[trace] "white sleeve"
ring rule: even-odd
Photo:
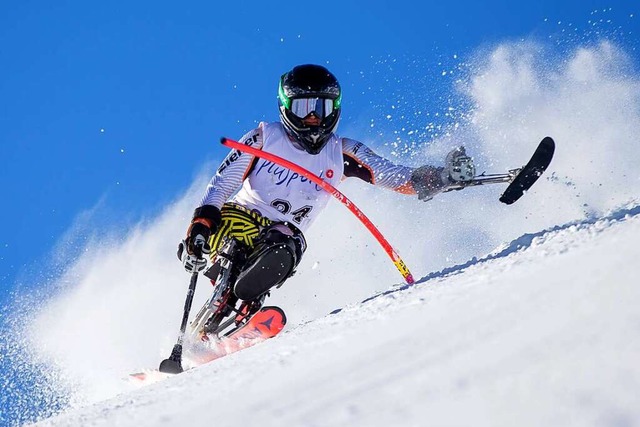
[[[345,165],[345,176],[349,177],[354,176],[375,185],[390,189],[394,191],[406,194],[415,194],[416,192],[411,182],[411,178],[414,168],[401,165],[397,165],[386,159],[378,155],[361,142],[347,138],[342,138],[343,142],[343,154]]]
[[[244,180],[249,172],[255,157],[249,154],[233,149],[221,164],[207,186],[205,193],[201,201],[200,206],[207,205],[213,205],[221,209],[223,204],[240,188]],[[243,136],[239,142],[243,144],[254,148],[261,149],[263,144],[263,124],[261,123],[258,128],[254,129]]]

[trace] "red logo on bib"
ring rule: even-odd
[[[328,170],[327,171],[326,175],[328,178],[332,178],[334,174],[334,171],[330,169]]]

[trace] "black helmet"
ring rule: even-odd
[[[288,133],[294,137],[309,154],[318,154],[326,144],[337,126],[341,109],[341,88],[335,76],[325,68],[320,65],[299,65],[281,76],[279,87],[278,96],[281,121]],[[304,119],[313,113],[320,121],[318,125],[305,124]]]

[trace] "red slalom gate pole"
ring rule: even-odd
[[[227,138],[222,138],[221,142],[224,146],[262,158],[289,169],[310,180],[322,188],[346,206],[365,226],[377,240],[389,256],[396,267],[407,283],[411,285],[415,282],[413,276],[404,262],[388,241],[384,237],[381,233],[358,207],[342,193],[330,184],[308,170],[278,156],[268,152],[260,150]]]

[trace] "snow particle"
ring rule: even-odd
[[[105,131],[104,127],[103,129],[102,127],[100,130],[100,133],[104,133]]]
[[[122,148],[120,149],[120,153],[124,153],[125,150]]]

